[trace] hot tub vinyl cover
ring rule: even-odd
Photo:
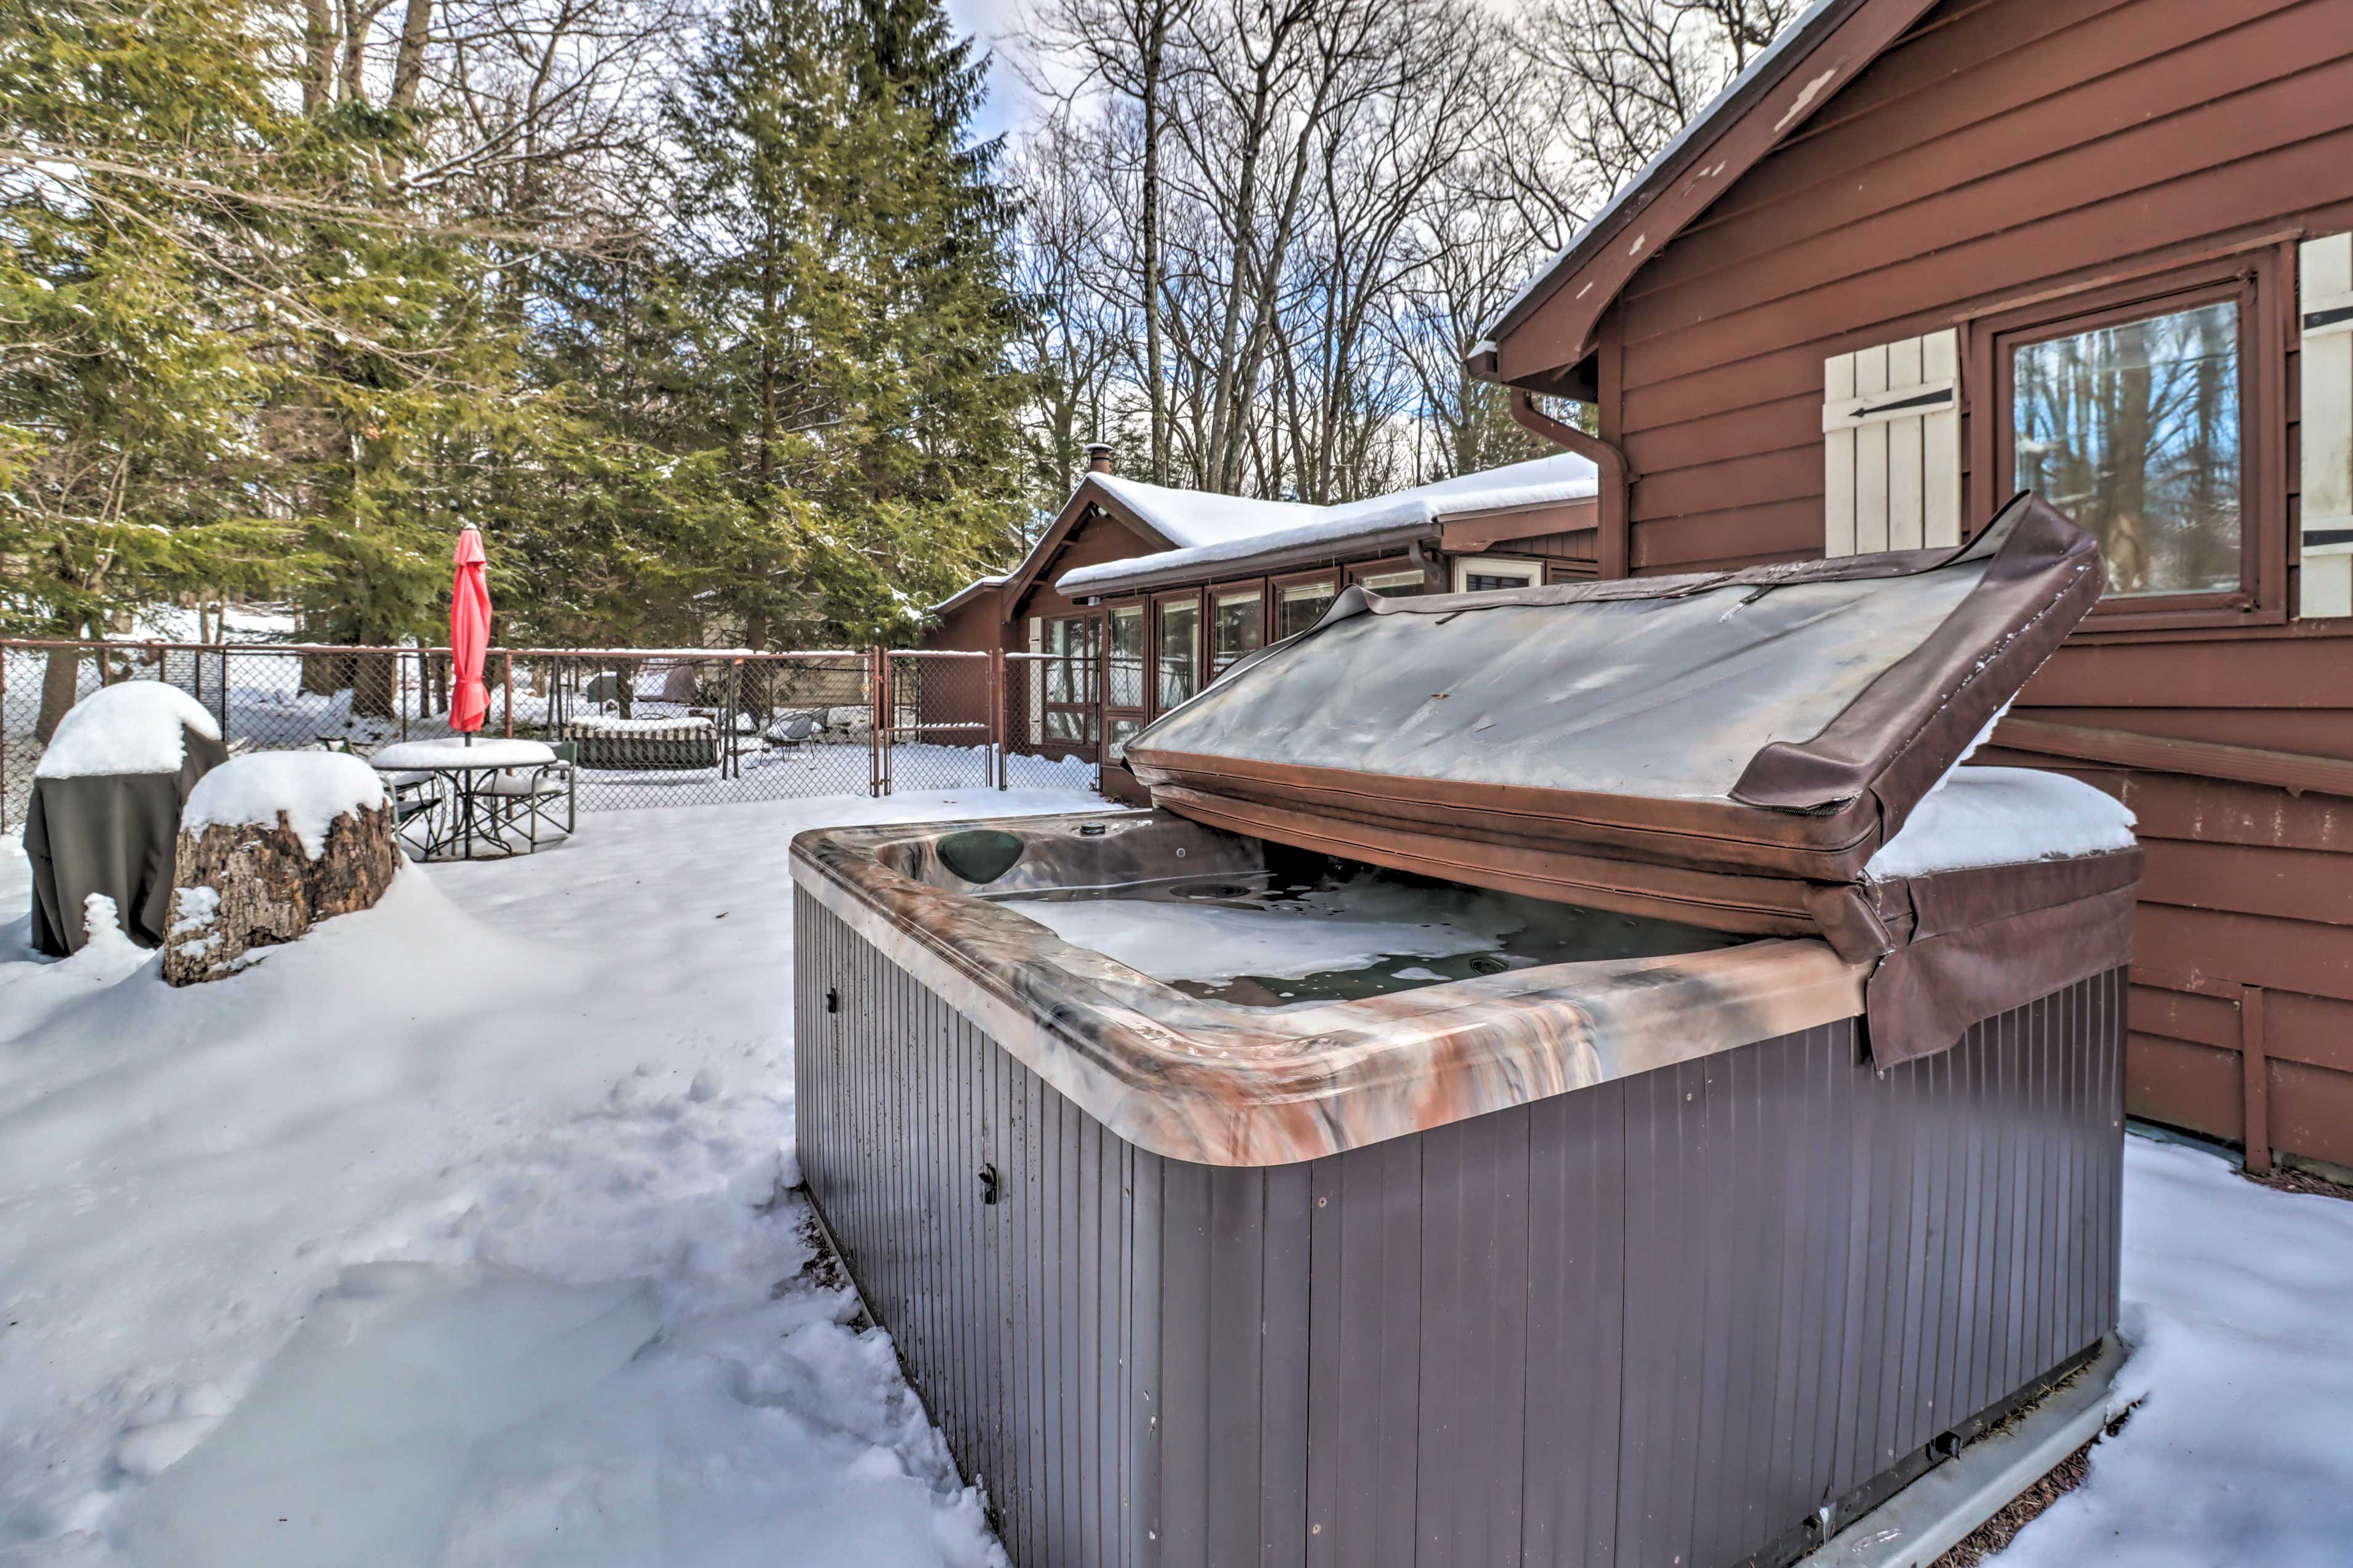
[[[2023,493],[1959,549],[1892,552],[1682,577],[1589,582],[1490,593],[1387,599],[1350,587],[1310,631],[1256,654],[1130,741],[1127,760],[1157,805],[1208,825],[1413,872],[1734,931],[1825,938],[1845,959],[1876,963],[1866,991],[1873,1054],[1884,1064],[1947,1048],[1969,1024],[2128,960],[2138,850],[1900,879],[1872,879],[1864,868],[2098,598],[2104,579],[2096,543],[2039,498]]]

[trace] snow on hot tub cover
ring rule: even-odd
[[[2028,878],[2009,867],[1924,879],[1864,879],[1864,867],[2097,599],[2104,580],[2095,542],[2035,496],[2020,495],[1970,544],[1681,577],[1574,584],[1493,593],[1387,599],[1351,587],[1313,629],[1251,657],[1130,742],[1126,759],[1159,805],[1214,826],[1383,865],[1525,893],[1757,934],[1821,935],[1852,959],[1954,934],[1956,918],[1981,925],[2087,898],[2105,899],[2095,929],[2055,967],[2097,973],[2127,954],[2137,850],[2044,862]],[[1883,1059],[1944,1048],[1947,1024],[1981,1004],[2015,1005],[2083,974],[2013,995],[2054,963],[2002,942],[1993,959],[1974,956],[1960,996],[1936,974],[1909,1023],[1873,1004],[1873,1047]],[[1972,884],[1968,899],[1916,900],[1911,889],[1957,879]],[[1919,964],[1881,964],[1892,1001],[1901,973],[1921,982]]]

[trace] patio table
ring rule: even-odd
[[[403,816],[396,826],[403,839],[422,859],[504,858],[536,850],[541,825],[556,826],[543,805],[557,795],[566,795],[565,835],[573,830],[568,784],[556,776],[569,766],[552,746],[538,741],[496,738],[467,742],[454,738],[402,742],[381,749],[369,761],[399,797],[403,784],[429,781],[436,786],[422,808]]]

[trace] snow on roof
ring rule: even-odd
[[[980,576],[968,583],[946,598],[927,607],[925,614],[938,615],[955,607],[982,591],[1001,586],[1011,578],[1010,572]]]
[[[346,752],[290,751],[255,753],[234,758],[205,775],[191,792],[182,815],[182,830],[196,834],[211,824],[277,826],[281,812],[307,856],[314,859],[323,853],[330,826],[341,816],[383,807],[387,797],[380,776],[364,760]]]
[[[108,686],[88,695],[65,714],[35,770],[36,778],[56,778],[104,774],[177,773],[185,761],[184,726],[216,742],[221,735],[214,716],[185,691],[160,680],[132,679]]]
[[[1557,252],[1533,271],[1497,313],[1486,334],[1491,342],[1534,297],[1538,289],[1588,247],[1588,241],[1603,237],[1617,217],[1649,192],[1652,180],[1679,160],[1703,132],[1712,130],[1717,115],[1761,79],[1778,76],[1795,63],[1800,40],[1807,40],[1817,19],[1846,0],[1818,0],[1788,26],[1662,146]]]
[[[1182,551],[1253,539],[1270,532],[1312,522],[1325,510],[1312,505],[1246,498],[1155,485],[1108,474],[1091,476],[1093,482]]]
[[[1599,489],[1595,467],[1585,458],[1564,453],[1472,474],[1461,475],[1398,492],[1329,507],[1271,501],[1151,486],[1103,475],[1095,478],[1155,529],[1184,542],[1178,549],[1076,569],[1058,579],[1057,588],[1066,594],[1118,585],[1138,576],[1154,576],[1235,562],[1271,552],[1322,545],[1340,546],[1354,539],[1433,524],[1437,519],[1592,499]]]

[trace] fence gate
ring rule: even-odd
[[[1001,707],[997,679],[1000,658],[981,651],[877,651],[878,674],[874,794],[888,795],[898,789],[925,790],[1001,786],[1000,743]]]

